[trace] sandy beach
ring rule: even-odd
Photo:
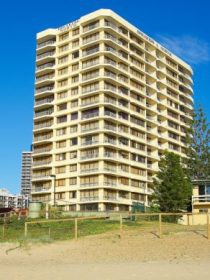
[[[193,233],[180,233],[168,235],[160,239],[154,235],[147,233],[143,233],[139,234],[135,231],[129,231],[120,239],[117,233],[110,233],[82,238],[76,241],[74,240],[58,242],[54,242],[47,244],[25,244],[19,248],[19,244],[0,243],[0,279],[16,280],[35,279],[72,279],[70,280],[79,279],[96,279],[109,280],[146,279],[150,280],[157,279],[168,279],[172,280],[179,279],[183,280],[188,279],[194,280],[202,277],[208,280],[210,273],[210,241],[199,234]]]

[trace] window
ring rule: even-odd
[[[79,38],[78,40],[74,40],[72,43],[72,48],[74,48],[78,46],[79,46]]]
[[[79,51],[74,51],[76,52],[72,53],[72,59],[75,59],[79,57]]]
[[[72,83],[75,83],[79,81],[79,75],[76,75],[72,77]]]
[[[78,114],[79,113],[75,112],[71,114],[71,120],[77,120],[78,118]]]
[[[87,85],[83,87],[82,88],[82,93],[85,93],[98,90],[99,88],[99,83],[92,83]]]
[[[69,197],[70,199],[78,197],[77,196],[76,191],[71,191],[73,192],[69,192]]]
[[[56,161],[62,161],[66,159],[66,154],[64,153],[60,153],[62,154],[56,154]]]
[[[77,151],[74,151],[70,152],[70,159],[74,159],[77,158]]]
[[[70,126],[70,133],[74,133],[77,132],[77,125],[73,126]]]
[[[57,124],[58,124],[62,123],[67,122],[67,116],[66,115],[62,115],[64,116],[57,117]]]
[[[65,56],[64,56],[58,59],[58,64],[62,64],[68,61],[68,55],[67,55]]]
[[[77,164],[74,164],[70,165],[70,172],[74,172],[77,171]]]
[[[87,177],[81,177],[80,182],[82,186],[94,186],[98,184],[98,176],[89,176]]]
[[[82,63],[82,67],[83,69],[86,68],[90,67],[94,65],[99,64],[99,58],[98,57],[96,58],[87,60]]]
[[[86,44],[90,42],[95,41],[99,39],[99,33],[95,33],[91,35],[89,35],[83,38],[83,44]]]
[[[62,148],[66,147],[66,141],[58,141],[60,142],[56,142],[56,148]]]
[[[83,32],[88,32],[86,31],[91,30],[99,26],[99,21],[98,20],[93,22],[92,22],[88,24],[83,27]]]
[[[59,179],[55,181],[56,188],[57,187],[65,186],[65,182],[66,184],[65,179]]]
[[[77,178],[75,177],[72,178],[71,177],[69,181],[70,185],[76,185],[77,183]]]
[[[66,172],[66,167],[64,166],[59,166],[61,167],[56,167],[55,172],[57,174],[61,174]]]
[[[68,79],[64,79],[66,80],[62,80],[58,82],[58,87],[62,87],[67,85],[68,83]]]
[[[74,87],[76,88],[72,88],[71,91],[71,95],[74,96],[72,95],[77,95],[78,93],[78,87]]]
[[[77,64],[73,64],[72,67],[72,71],[75,71],[79,69],[79,63],[75,63]]]
[[[57,94],[57,99],[61,99],[67,97],[68,92],[66,91],[64,91]]]
[[[61,104],[60,104],[57,106],[57,110],[60,111],[68,109],[67,108],[67,103],[63,103]]]
[[[77,29],[72,30],[72,36],[75,36],[79,34],[79,28],[75,28]]]
[[[64,67],[66,68],[63,68],[59,70],[58,71],[58,75],[63,75],[68,73],[68,67]]]
[[[66,128],[60,128],[62,129],[57,129],[56,132],[56,136],[59,136],[67,134],[66,133]]]
[[[65,40],[69,38],[69,33],[67,32],[62,34],[59,36],[59,41],[61,41]]]
[[[77,138],[74,138],[70,139],[70,146],[74,146],[78,144],[76,143],[78,143]]]
[[[69,45],[68,44],[64,44],[66,45],[61,45],[63,46],[59,47],[59,53],[66,51],[69,49]]]
[[[78,100],[73,100],[71,103],[71,108],[74,108],[78,106]]]

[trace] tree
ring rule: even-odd
[[[189,172],[191,179],[206,179],[210,177],[210,151],[209,147],[210,139],[210,134],[209,123],[208,123],[205,115],[201,106],[197,110],[194,115],[192,123],[187,135],[187,142],[188,146],[187,151],[188,158],[187,163],[189,170]]]
[[[153,185],[154,193],[153,197],[156,204],[159,205],[161,212],[178,212],[182,210],[186,210],[188,206],[191,199],[192,191],[192,187],[188,175],[186,171],[182,166],[180,156],[174,153],[170,152],[165,152],[164,156],[161,159],[159,163],[159,170],[156,175]]]

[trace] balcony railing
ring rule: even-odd
[[[97,113],[90,113],[82,115],[82,119],[86,119],[93,118],[99,116],[99,115],[98,111]]]
[[[51,68],[55,66],[55,63],[46,63],[42,65],[36,67],[36,71],[39,71],[47,68]]]
[[[93,54],[97,52],[99,52],[99,48],[100,47],[96,48],[86,51],[83,52],[83,57],[86,56]]]
[[[34,126],[35,131],[37,129],[48,128],[52,126],[53,122],[46,122],[42,123],[39,124],[35,125]]]
[[[45,76],[37,77],[36,79],[36,83],[39,82],[51,79],[55,78],[54,77],[54,75],[43,75]]]
[[[99,196],[95,196],[91,197],[80,197],[80,201],[82,202],[87,201],[95,201],[99,199]]]
[[[37,56],[37,60],[43,59],[43,58],[47,57],[51,57],[55,54],[54,50],[53,52],[48,52],[38,55]]]
[[[79,172],[84,173],[89,173],[96,172],[100,169],[96,168],[91,168],[93,169],[83,169]]]
[[[43,153],[51,151],[52,148],[50,147],[45,147],[47,148],[35,149],[34,148],[33,153],[36,154]]]
[[[82,146],[91,145],[93,145],[99,143],[99,141],[95,140],[89,140],[91,141],[86,141],[82,143]]]
[[[37,94],[49,91],[51,92],[54,88],[55,87],[49,86],[47,87],[43,87],[36,90],[36,94]]]
[[[47,46],[49,46],[54,45],[56,41],[54,40],[49,40],[42,43],[40,43],[37,45],[37,49]]]
[[[34,142],[46,140],[50,139],[52,136],[52,134],[46,134],[46,135],[35,137],[34,138]]]
[[[51,161],[34,161],[33,164],[33,166],[38,166],[47,165],[51,164]]]
[[[99,27],[99,23],[95,23],[97,24],[92,24],[84,27],[83,30],[83,32],[86,32],[94,29],[98,27]]]
[[[53,110],[46,110],[44,111],[43,111],[35,113],[34,117],[37,118],[38,117],[50,115],[53,113]]]
[[[99,156],[99,153],[95,153],[91,154],[81,155],[80,159],[83,160],[87,159],[96,158]]]
[[[46,98],[44,99],[43,99],[35,101],[35,106],[36,106],[48,103],[52,103],[54,99],[52,98]]]
[[[192,202],[195,203],[210,203],[210,195],[200,195],[196,196],[192,196]]]

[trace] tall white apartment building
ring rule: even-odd
[[[0,208],[27,208],[28,206],[28,197],[23,195],[19,195],[11,194],[7,189],[3,188],[1,189],[0,190]]]
[[[31,193],[31,177],[32,159],[32,152],[30,151],[25,151],[23,152],[22,153],[22,157],[21,174],[21,193],[22,195],[26,195],[30,197]]]
[[[35,88],[34,119],[32,201],[40,201],[58,205],[65,210],[99,210],[103,211],[110,210],[116,211],[130,210],[133,203],[138,202],[146,205],[150,203],[152,176],[158,169],[158,162],[165,149],[186,157],[186,130],[191,119],[193,109],[192,72],[191,67],[152,39],[112,11],[101,9],[57,29],[48,29],[37,34],[36,79]]]

